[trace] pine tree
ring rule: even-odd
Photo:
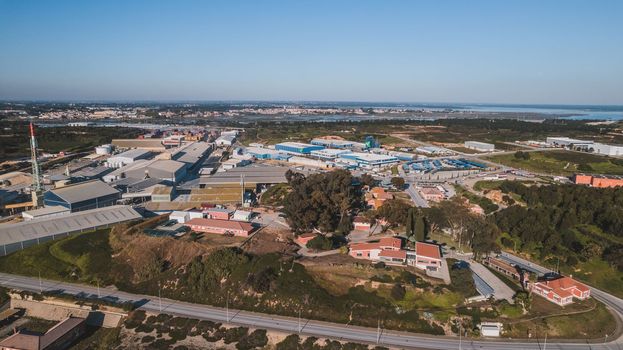
[[[414,229],[417,241],[423,241],[426,239],[427,233],[427,225],[425,219],[423,215],[419,215],[415,218]]]

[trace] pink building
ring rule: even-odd
[[[359,216],[356,216],[353,221],[355,231],[356,230],[365,231],[369,231],[371,228],[371,226],[367,219],[363,217]]]
[[[379,256],[379,260],[384,262],[396,264],[405,264],[407,261],[407,251],[405,250],[383,250],[377,255]]]
[[[428,201],[438,202],[442,201],[445,197],[445,195],[438,189],[434,187],[424,187],[419,190],[419,191],[424,199]]]
[[[442,260],[441,253],[440,249],[438,245],[429,243],[421,242],[416,242],[416,257],[414,265],[418,268],[425,270],[427,269],[435,271],[441,267]]]
[[[203,213],[210,219],[225,220],[229,220],[231,216],[232,212],[231,210],[219,208],[208,208],[203,211]]]
[[[542,281],[534,283],[531,287],[532,292],[541,296],[552,302],[561,306],[567,305],[572,303],[574,298],[581,300],[586,299],[590,297],[590,291],[589,287],[568,277],[562,277],[554,280]]]
[[[192,230],[196,232],[202,232],[209,233],[230,235],[246,237],[253,231],[253,227],[251,224],[244,222],[224,220],[210,219],[196,218],[188,221],[183,225],[187,226]]]
[[[357,243],[350,245],[349,250],[349,255],[355,258],[362,259],[374,260],[375,261],[380,260],[379,255],[381,252],[386,250],[399,251],[401,250],[402,242],[399,238],[391,237],[387,237],[385,238],[381,238],[379,242],[367,243]]]

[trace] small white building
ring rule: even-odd
[[[169,216],[170,221],[171,220],[176,220],[178,223],[183,224],[189,220],[190,220],[190,217],[189,212],[185,211],[173,211]]]
[[[107,155],[112,153],[112,145],[110,144],[105,144],[103,145],[97,146],[95,149],[95,153],[98,155]]]
[[[69,209],[63,206],[48,206],[41,208],[22,212],[22,216],[25,221],[36,219],[47,218],[55,216],[65,215],[70,213]]]
[[[485,337],[500,337],[501,332],[503,327],[502,323],[496,322],[482,322],[479,326],[479,327],[481,331],[481,335]]]
[[[464,143],[464,147],[466,148],[475,150],[483,152],[493,152],[495,149],[495,145],[493,144],[475,141],[465,141]]]
[[[231,135],[222,135],[214,141],[217,146],[230,146],[235,143],[236,137],[237,136]]]
[[[253,215],[253,213],[249,211],[237,210],[236,210],[233,215],[233,217],[232,219],[236,221],[243,221],[247,222],[250,221]]]

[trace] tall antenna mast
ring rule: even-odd
[[[38,162],[37,151],[37,144],[35,136],[34,127],[32,121],[29,126],[30,128],[30,142],[31,152],[32,174],[32,187],[31,191],[32,197],[33,207],[38,207],[42,205],[42,200],[43,190],[40,171],[40,167]]]

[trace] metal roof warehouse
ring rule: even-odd
[[[106,228],[118,223],[143,218],[140,214],[130,206],[124,206],[119,205],[109,207],[94,209],[71,214],[31,220],[13,224],[0,224],[0,255],[6,255],[16,251],[30,246],[48,241],[66,237],[72,234],[89,231],[101,228]]]

